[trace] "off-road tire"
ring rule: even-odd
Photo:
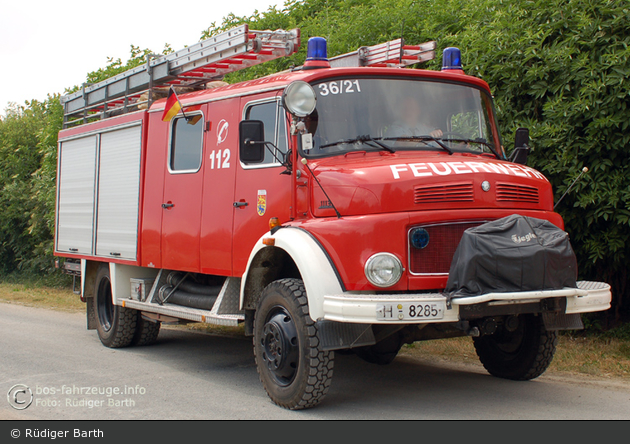
[[[555,352],[557,341],[557,332],[546,330],[541,316],[530,315],[518,315],[519,324],[515,331],[509,332],[503,325],[492,335],[481,336],[473,339],[476,352],[482,364],[491,375],[502,378],[514,380],[530,380],[538,377],[544,373],[552,361]]]
[[[111,348],[119,348],[129,346],[133,340],[137,327],[138,312],[134,310],[112,304],[111,282],[108,264],[102,264],[99,268],[97,272],[95,288],[95,307],[97,323],[97,330],[99,338],[104,346]]]
[[[316,325],[310,317],[304,283],[298,279],[282,279],[271,283],[263,290],[254,318],[254,355],[261,382],[268,395],[274,403],[284,408],[295,410],[313,407],[322,401],[330,386],[333,374],[334,352],[322,350]]]
[[[154,344],[157,340],[160,331],[161,323],[159,322],[153,322],[142,317],[141,313],[138,312],[137,326],[135,334],[132,340],[131,345],[140,346],[144,346]]]
[[[396,332],[374,345],[361,347],[354,349],[356,355],[365,361],[373,364],[382,365],[387,365],[393,362],[401,348],[403,344],[402,338],[398,332]]]

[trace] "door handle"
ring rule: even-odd
[[[162,206],[162,208],[167,209],[174,207],[174,204],[170,203],[163,203]]]
[[[248,206],[248,202],[240,201],[238,202],[234,202],[233,205],[235,208],[239,208],[243,207]]]

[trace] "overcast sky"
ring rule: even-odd
[[[174,51],[198,42],[202,32],[214,22],[221,23],[223,17],[231,13],[241,16],[253,14],[255,10],[266,11],[270,5],[275,5],[280,9],[284,4],[284,0],[185,0],[175,1],[153,0],[107,0],[103,1],[83,0],[0,0],[0,114],[3,114],[9,102],[23,103],[30,99],[45,100],[49,92],[63,94],[65,88],[84,83],[87,73],[106,66],[108,56],[125,61],[129,58],[131,44],[160,53],[168,42]]]

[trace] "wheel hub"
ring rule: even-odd
[[[268,369],[280,385],[287,385],[291,383],[296,373],[299,354],[298,349],[297,331],[294,322],[285,310],[282,308],[272,313],[268,320],[263,327],[263,333],[261,343],[263,351],[263,358]]]

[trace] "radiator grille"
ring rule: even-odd
[[[519,202],[537,204],[539,203],[539,196],[538,189],[534,187],[521,185],[511,184],[497,183],[496,200],[498,201],[515,202]]]
[[[470,222],[468,223],[462,223],[421,226],[410,229],[408,236],[409,254],[410,258],[409,265],[411,274],[444,274],[449,272],[452,259],[455,251],[465,230],[480,225],[484,222]],[[429,244],[423,249],[416,249],[411,243],[411,234],[414,228],[423,228],[429,233]]]
[[[467,182],[465,183],[460,183],[444,185],[434,185],[416,186],[414,189],[414,201],[416,204],[450,202],[472,202],[474,199],[473,186],[472,182]]]

